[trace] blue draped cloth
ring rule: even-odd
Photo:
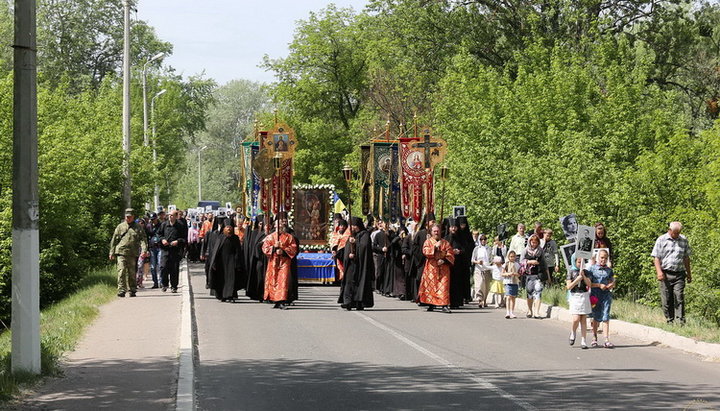
[[[298,281],[309,283],[333,283],[335,280],[335,263],[330,253],[300,253],[297,258],[298,268]]]

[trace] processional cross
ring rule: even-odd
[[[420,143],[416,143],[411,146],[414,148],[424,148],[424,169],[431,169],[431,148],[441,147],[442,145],[436,142],[431,142],[431,137],[429,133],[423,135],[424,142]]]

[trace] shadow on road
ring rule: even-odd
[[[63,378],[48,379],[37,395],[13,409],[22,410],[88,410],[101,408],[123,410],[168,410],[175,401],[174,381],[176,372],[176,357],[156,357],[154,358],[139,358],[133,361],[92,359],[72,361],[66,364],[64,368],[65,374]],[[138,344],[138,357],[142,357],[142,346]]]
[[[686,385],[680,382],[666,383],[655,381],[639,384],[644,374],[655,370],[638,369],[617,371],[600,369],[574,370],[524,370],[507,373],[494,370],[450,370],[445,367],[410,367],[384,366],[355,362],[342,363],[311,360],[259,360],[255,361],[235,361],[200,364],[198,376],[198,396],[200,409],[293,410],[387,409],[412,409],[435,410],[458,409],[520,409],[511,399],[502,397],[486,383],[490,383],[540,409],[584,409],[590,404],[596,409],[619,408],[626,409],[683,408],[698,403],[713,408],[720,404],[720,397],[716,391],[716,385]]]

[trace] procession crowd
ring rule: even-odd
[[[609,338],[609,321],[616,278],[612,268],[613,246],[602,223],[595,224],[595,242],[592,248],[599,251],[589,259],[571,257],[565,275],[561,275],[558,247],[551,231],[538,222],[529,233],[524,224],[518,224],[516,233],[506,241],[504,231],[492,238],[492,246],[485,234],[471,231],[466,217],[447,218],[438,224],[433,213],[429,211],[420,222],[390,223],[383,219],[351,217],[347,222],[340,213],[335,215],[329,246],[336,264],[336,278],[340,285],[338,303],[345,310],[363,310],[374,306],[374,293],[415,303],[428,311],[438,310],[447,313],[470,303],[484,309],[491,306],[506,309],[505,319],[516,319],[515,303],[522,290],[527,301],[526,318],[544,318],[540,306],[543,289],[556,282],[567,288],[569,308],[573,318],[569,342],[574,345],[578,324],[581,329],[581,347],[586,348],[586,318],[590,317],[593,337],[590,346],[598,346],[597,336],[600,324],[605,337],[604,347],[613,348]],[[186,256],[190,262],[204,262],[207,290],[221,302],[233,302],[242,289],[251,300],[273,303],[275,308],[286,309],[298,298],[297,256],[301,247],[283,211],[272,220],[262,214],[248,220],[240,210],[219,213],[211,212],[188,219],[181,210],[161,211],[136,219],[133,209],[126,209],[125,220],[116,229],[110,244],[110,259],[118,259],[118,297],[134,296],[148,274],[156,288],[177,293],[180,261]],[[658,238],[652,251],[664,312],[668,322],[684,322],[684,284],[691,282],[690,249],[679,222],[672,222],[667,233]]]

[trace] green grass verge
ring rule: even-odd
[[[114,267],[107,267],[87,274],[80,279],[76,292],[62,300],[41,311],[41,375],[19,374],[11,374],[11,334],[9,330],[0,334],[0,401],[10,400],[18,394],[22,386],[29,386],[37,382],[43,377],[60,375],[59,361],[65,353],[74,349],[78,341],[82,336],[85,329],[96,317],[99,312],[98,307],[112,300],[116,292],[116,276]]]
[[[661,308],[651,307],[625,299],[617,298],[613,300],[611,311],[611,318],[661,329],[683,336],[710,343],[720,343],[720,327],[713,323],[688,313],[686,325],[682,326],[678,324],[667,325]],[[543,289],[542,300],[546,304],[568,308],[567,299],[567,290],[558,286],[551,286]]]

